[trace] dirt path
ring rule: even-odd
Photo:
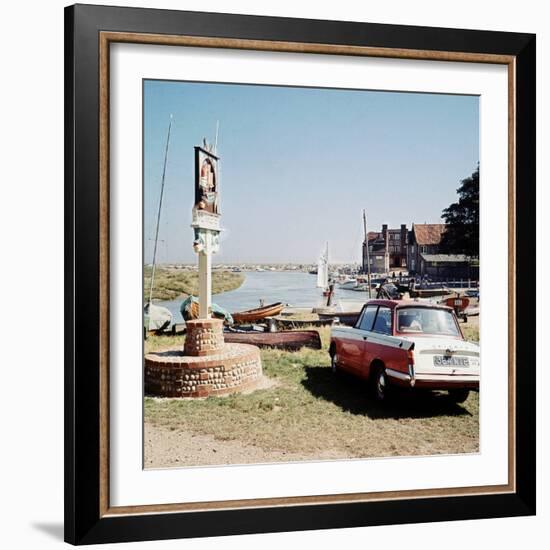
[[[195,435],[191,433],[158,426],[146,422],[144,426],[144,444],[145,468],[156,468],[238,464],[303,461],[304,460],[323,460],[351,458],[343,452],[333,451],[318,452],[312,455],[279,451],[266,451],[257,447],[240,443],[236,441],[220,441],[209,435]]]

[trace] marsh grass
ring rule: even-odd
[[[461,328],[463,333],[466,340],[474,342],[479,343],[479,327],[478,323],[473,324],[470,320],[468,323],[461,323]]]
[[[155,281],[153,291],[153,300],[170,300],[185,296],[198,294],[198,272],[186,269],[180,269],[157,266],[155,273]],[[217,294],[223,292],[234,290],[240,287],[244,281],[245,277],[242,273],[236,273],[229,271],[223,271],[213,270],[212,275],[212,293]],[[144,279],[143,290],[145,299],[149,298],[149,290],[152,270],[151,266],[144,267]]]

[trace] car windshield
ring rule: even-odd
[[[397,330],[402,333],[429,334],[440,334],[452,336],[461,336],[452,311],[436,308],[419,308],[411,307],[398,309],[397,316]]]

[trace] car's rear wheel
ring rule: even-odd
[[[337,364],[338,358],[336,352],[333,352],[331,355],[331,369],[333,374],[339,374],[339,370],[338,363]]]
[[[455,403],[464,403],[467,399],[470,393],[468,389],[464,389],[460,388],[462,389],[457,389],[449,390],[449,398]]]
[[[385,367],[379,364],[375,369],[373,374],[372,383],[372,392],[375,399],[379,402],[384,402],[388,400],[390,392],[390,386],[389,388],[388,378],[385,371]]]

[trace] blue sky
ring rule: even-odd
[[[366,208],[370,230],[379,230],[383,222],[397,228],[401,223],[440,223],[441,210],[456,200],[460,180],[472,174],[479,160],[479,97],[466,96],[244,85],[157,81],[144,81],[144,218],[145,262],[151,261],[166,136],[170,114],[174,116],[166,174],[166,186],[160,228],[158,262],[192,262],[197,259],[192,249],[191,210],[193,202],[194,147],[205,137],[213,143],[217,119],[220,124],[218,152],[221,158],[220,190],[223,233],[220,250],[213,262],[315,262],[325,241],[329,241],[332,262],[359,261],[362,236],[362,209]]]

